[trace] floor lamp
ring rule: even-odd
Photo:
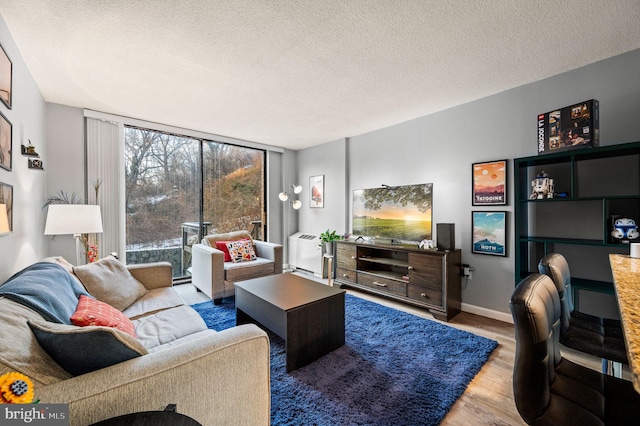
[[[289,218],[290,212],[289,207],[291,207],[295,210],[299,210],[303,203],[299,200],[288,200],[294,194],[300,194],[302,191],[302,186],[298,185],[290,184],[290,191],[284,191],[279,194],[279,199],[283,202],[287,203],[287,208],[284,219],[285,219],[285,231],[286,229],[285,237],[283,243],[285,250],[287,261],[283,268],[288,271],[290,270],[289,257],[289,247],[288,243],[289,233]]]
[[[82,234],[102,233],[103,231],[100,206],[94,205],[72,204],[52,204],[48,206],[48,211],[44,235],[73,235],[76,241],[76,265],[80,265],[80,238]]]

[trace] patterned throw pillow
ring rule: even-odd
[[[134,337],[137,337],[133,323],[122,313],[113,307],[105,303],[89,297],[81,295],[79,301],[78,306],[75,312],[71,317],[71,322],[77,326],[102,326],[111,327],[127,333]]]
[[[251,261],[256,259],[256,257],[252,242],[249,240],[240,240],[236,241],[231,241],[226,244],[230,254],[232,262],[237,263],[247,261]]]

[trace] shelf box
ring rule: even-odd
[[[569,150],[578,148],[595,147],[599,145],[599,102],[594,99],[538,115],[537,122],[537,137],[539,154]]]

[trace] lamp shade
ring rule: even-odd
[[[0,204],[0,235],[2,234],[9,233],[10,231],[9,223],[8,218],[7,209],[5,204]]]
[[[302,202],[300,200],[296,200],[292,202],[292,207],[296,210],[300,209],[302,205]]]
[[[53,204],[48,206],[48,211],[44,235],[55,235],[99,233],[103,232],[102,222],[100,210],[100,206],[94,205],[72,204]]]
[[[282,193],[279,193],[279,198],[281,201],[285,201],[289,199],[288,193],[284,192],[280,192]]]
[[[292,185],[293,189],[293,191],[295,194],[299,194],[301,193],[303,188],[302,187],[301,185]]]

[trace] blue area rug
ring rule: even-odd
[[[413,425],[438,425],[497,346],[495,341],[346,294],[345,304],[346,344],[309,365],[287,374],[285,370],[285,354],[284,341],[271,332],[271,425]],[[219,307],[210,302],[192,305],[201,315],[209,327],[218,331],[235,326],[235,313],[234,298],[228,298]]]

